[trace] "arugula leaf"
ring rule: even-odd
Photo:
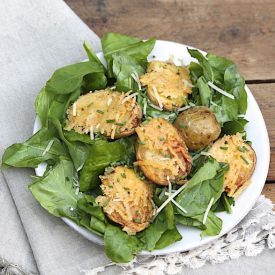
[[[98,185],[100,181],[98,177],[100,174],[104,173],[105,168],[109,166],[111,163],[119,161],[130,161],[135,157],[134,148],[134,139],[130,138],[121,139],[111,142],[106,140],[98,139],[92,144],[90,148],[90,152],[80,173],[80,191],[86,191],[94,188]]]
[[[52,133],[46,128],[42,128],[40,131],[35,134],[29,139],[23,143],[14,144],[7,148],[4,153],[2,157],[2,165],[5,167],[13,166],[14,167],[29,167],[33,168],[37,167],[41,163],[46,161],[50,161],[57,162],[60,158],[69,159],[69,157],[64,147],[61,143],[57,138],[53,137]],[[50,146],[47,151],[45,149]]]
[[[139,252],[143,248],[143,244],[140,241],[136,236],[131,236],[121,230],[119,227],[108,224],[105,230],[104,239],[105,254],[114,262],[119,263],[125,263],[130,261],[134,258],[133,254]]]
[[[82,197],[81,193],[76,194],[75,190],[73,187],[73,179],[77,179],[77,174],[75,170],[71,161],[67,160],[60,160],[52,169],[48,170],[44,176],[39,178],[30,184],[29,188],[33,195],[40,204],[44,208],[50,213],[55,216],[60,217],[67,217],[78,223],[79,223],[81,217],[77,209],[77,201]]]

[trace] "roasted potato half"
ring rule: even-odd
[[[164,185],[168,185],[169,179],[179,184],[184,183],[183,179],[187,176],[191,168],[191,159],[184,141],[174,126],[164,119],[160,118],[154,118],[147,123],[136,128],[138,138],[136,146],[136,156],[137,160],[135,164],[138,165],[148,179],[157,184]]]
[[[147,69],[147,73],[140,77],[140,81],[143,85],[147,86],[147,92],[148,96],[152,102],[156,105],[164,108],[165,110],[172,111],[173,109],[182,107],[186,102],[187,97],[192,91],[192,84],[191,80],[189,76],[189,72],[187,68],[182,66],[177,66],[173,64],[166,62],[158,61],[154,61],[149,63]]]
[[[215,115],[212,110],[206,107],[202,106],[197,106],[188,109],[184,111],[179,115],[173,125],[179,130],[183,137],[187,146],[191,150],[197,150],[201,149],[205,147],[218,138],[221,132],[221,128],[217,120]]]
[[[65,130],[73,130],[79,133],[90,133],[92,137],[96,133],[100,133],[108,138],[113,139],[131,135],[135,132],[135,128],[139,125],[142,115],[141,109],[136,101],[136,97],[132,97],[129,93],[123,93],[106,89],[108,90],[101,90],[89,93],[79,97],[79,98],[67,111],[67,118]]]
[[[229,171],[226,172],[224,176],[224,181],[225,191],[227,192],[228,196],[236,198],[249,184],[250,182],[249,180],[254,171],[256,162],[256,155],[252,147],[243,141],[242,137],[238,132],[238,134],[224,137],[216,141],[210,149],[209,152],[213,158],[220,162],[224,162],[229,164]]]
[[[133,169],[121,166],[117,166],[112,172],[101,177],[102,184],[100,185],[103,192],[103,196],[99,196],[95,199],[103,208],[103,210],[111,220],[121,225],[128,234],[133,235],[145,229],[149,224],[154,212],[152,201],[153,192],[152,191],[152,184],[140,179],[135,173]]]

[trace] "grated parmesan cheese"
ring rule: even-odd
[[[203,222],[201,223],[205,224],[210,210],[213,204],[214,200],[214,198],[212,197],[208,205],[203,217]]]
[[[139,93],[134,93],[126,97],[122,100],[122,104],[131,99],[132,98],[136,97],[138,94]]]
[[[204,151],[200,152],[201,155],[207,156],[211,156],[211,153]]]
[[[182,79],[182,81],[185,85],[186,86],[191,88],[195,86],[193,85],[188,81],[184,79]]]
[[[73,116],[76,116],[77,114],[77,108],[76,103],[77,102],[73,103],[73,108],[72,112]]]
[[[209,81],[206,83],[212,88],[218,92],[229,98],[233,99],[233,100],[235,99],[234,95],[231,94],[223,90],[211,82]]]
[[[54,142],[54,139],[50,140],[48,144],[42,154],[43,157],[48,151],[49,151],[52,146]]]
[[[138,89],[141,90],[141,83],[139,79],[138,73],[135,71],[132,73],[131,74],[132,77],[138,85]]]
[[[107,104],[107,106],[110,106],[112,102],[112,98],[111,95],[108,99]]]
[[[162,110],[163,109],[163,105],[161,101],[160,97],[157,90],[155,86],[152,86],[153,91],[156,98],[158,102],[159,106],[161,109]]]
[[[144,117],[146,115],[147,107],[147,101],[144,97],[144,101],[143,99],[144,102],[143,111]]]
[[[90,139],[93,140],[94,140],[94,130],[92,125],[90,128]]]
[[[191,105],[187,105],[187,106],[182,107],[178,109],[177,108],[177,112],[181,112],[188,109],[192,107]]]
[[[149,105],[155,109],[160,111],[164,110],[163,109],[151,103]]]

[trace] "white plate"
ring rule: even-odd
[[[163,249],[150,252],[142,252],[142,254],[146,254],[159,255],[189,250],[210,242],[225,234],[240,222],[251,209],[259,196],[265,183],[269,166],[270,152],[270,148],[267,130],[262,114],[256,101],[248,87],[245,87],[248,97],[248,109],[245,118],[250,122],[246,128],[248,139],[252,141],[253,147],[257,156],[257,161],[254,173],[251,179],[252,181],[248,188],[237,198],[232,214],[222,213],[217,214],[223,221],[223,225],[222,230],[219,236],[200,238],[200,230],[193,228],[180,225],[178,227],[183,239]],[[185,45],[172,42],[158,40],[153,50],[148,59],[152,60],[154,55],[154,60],[166,60],[173,56],[176,65],[181,65],[183,61],[186,65],[195,60],[191,58],[186,47],[193,48]],[[103,245],[103,241],[101,238],[87,230],[77,225],[67,218],[62,218],[65,223],[89,240],[95,243]],[[42,164],[36,169],[36,175],[42,176],[46,165]],[[38,118],[37,118],[34,125],[34,133],[40,129],[40,123]],[[98,57],[104,62],[104,58],[102,53],[98,53]],[[201,51],[204,55],[206,53]]]

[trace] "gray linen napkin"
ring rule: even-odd
[[[5,148],[15,142],[22,142],[31,135],[35,116],[34,109],[34,102],[36,94],[55,69],[63,65],[82,60],[85,56],[81,46],[84,39],[90,41],[95,51],[100,50],[99,39],[62,1],[56,0],[37,1],[33,0],[1,0],[0,5],[0,105],[0,157]],[[25,267],[32,271],[36,271],[35,259],[40,274],[51,275],[74,275],[79,274],[81,270],[87,270],[107,263],[108,259],[104,255],[103,248],[88,241],[72,230],[59,219],[52,216],[42,209],[32,196],[27,187],[33,170],[23,170],[11,169],[3,171],[4,179],[1,178],[1,191],[0,203],[6,206],[1,208],[0,229],[0,256]],[[266,252],[254,260],[245,259],[220,265],[218,270],[213,266],[204,267],[198,274],[206,270],[212,273],[219,270],[227,274],[231,273],[240,274],[238,265],[243,265],[247,267],[248,274],[258,274],[252,272],[264,270],[267,275],[275,253]],[[108,274],[118,274],[119,270],[116,268],[108,270]],[[23,226],[18,219],[13,203],[16,207]],[[197,272],[186,270],[186,274],[194,274]],[[27,238],[30,245],[28,247]],[[4,220],[9,219],[8,223]]]

